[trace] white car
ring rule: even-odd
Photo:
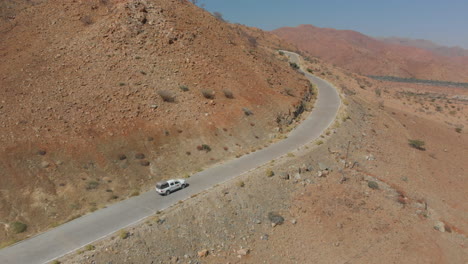
[[[170,180],[159,182],[156,184],[156,191],[161,195],[167,195],[177,190],[182,189],[188,186],[188,185],[185,180],[181,179],[172,179]]]

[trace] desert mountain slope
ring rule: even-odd
[[[295,28],[287,27],[281,28],[273,31],[273,33],[288,41],[313,55],[344,68],[363,75],[395,76],[397,77],[460,82],[468,82],[468,59],[463,57],[445,57],[423,49],[412,47],[393,44],[388,44],[354,31],[346,30],[338,30],[326,28],[320,28],[309,25],[301,25]]]
[[[221,21],[187,1],[171,0],[147,1],[114,1],[110,0],[68,1],[7,1],[11,14],[0,19],[0,110],[0,218],[4,224],[19,221],[28,224],[28,235],[100,207],[108,203],[148,189],[159,179],[187,175],[213,163],[247,153],[263,146],[275,137],[281,124],[290,124],[297,108],[310,93],[309,82],[292,68],[277,52],[261,45],[273,41],[282,45],[275,37]],[[5,228],[0,230],[0,239],[18,239],[24,236]]]
[[[449,47],[437,44],[431,41],[422,39],[415,39],[395,37],[383,37],[381,38],[376,38],[379,40],[389,44],[395,44],[399,45],[419,48],[427,50],[443,56],[458,57],[468,57],[468,50],[460,47]]]

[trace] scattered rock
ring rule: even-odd
[[[297,222],[297,220],[296,219],[292,219],[291,222],[291,223],[295,225]]]
[[[301,174],[300,173],[296,173],[294,176],[295,181],[296,180],[300,180],[301,178]]]
[[[279,178],[285,180],[289,180],[290,178],[290,177],[289,173],[285,172],[283,172],[279,174]]]
[[[42,168],[48,168],[50,165],[50,163],[46,161],[42,161],[40,165]]]
[[[208,256],[209,252],[208,250],[204,249],[200,251],[199,250],[197,254],[198,256],[198,257],[202,258]]]
[[[119,156],[118,154],[118,159],[121,160],[125,160],[127,158],[126,155],[122,154],[120,154]]]
[[[435,223],[434,228],[436,230],[441,231],[439,232],[444,232],[446,231],[445,224],[443,222],[439,221]]]
[[[42,156],[46,155],[47,151],[46,153],[46,150],[39,150],[37,153],[37,154]]]
[[[255,219],[254,222],[256,224],[261,224],[262,223],[261,220],[257,219]]]
[[[261,236],[260,239],[266,241],[268,241],[269,237],[269,235],[267,234],[265,234]]]
[[[250,253],[250,249],[241,249],[237,251],[237,254],[241,256],[245,256],[249,254]]]
[[[375,157],[371,154],[366,156],[366,160],[370,161],[374,161],[375,159]]]
[[[318,163],[319,169],[323,171],[324,170],[329,170],[329,167],[323,163],[318,162],[320,163]]]
[[[271,224],[280,225],[284,223],[284,218],[280,215],[279,214],[274,212],[270,212],[269,214],[268,212],[268,219],[273,223]]]
[[[321,170],[323,171],[318,171],[317,176],[318,177],[324,177],[328,175],[329,173],[329,171],[327,170]]]

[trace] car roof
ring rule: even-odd
[[[168,180],[157,182],[157,184],[162,184],[160,185],[167,183],[169,183],[177,181],[184,181],[181,179],[171,179],[169,180]]]

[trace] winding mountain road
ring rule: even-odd
[[[166,197],[159,196],[155,191],[150,191],[115,204],[79,218],[31,238],[4,249],[0,250],[0,263],[5,264],[47,263],[55,259],[131,225],[135,224],[158,211],[163,210],[180,201],[188,198],[192,195],[208,189],[215,185],[232,179],[294,150],[319,137],[334,121],[341,103],[338,92],[330,83],[303,71],[306,77],[318,86],[318,97],[312,112],[306,119],[283,140],[259,151],[244,156],[215,166],[193,175],[189,181],[190,187],[172,194]],[[300,65],[299,55],[291,52],[284,51],[291,61]]]

